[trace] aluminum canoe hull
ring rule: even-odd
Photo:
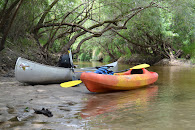
[[[17,81],[30,84],[44,84],[57,83],[61,83],[63,82],[72,80],[72,76],[73,74],[71,69],[69,68],[56,67],[42,64],[28,60],[24,58],[19,57],[16,62],[15,69],[15,76]],[[89,68],[75,68],[75,74],[77,79],[80,79],[80,76],[82,72],[89,71],[95,71],[96,69],[91,67]],[[115,66],[111,69],[116,69],[117,65],[117,61],[112,63],[105,66]]]

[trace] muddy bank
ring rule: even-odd
[[[21,83],[17,81],[14,77],[0,77],[0,129],[29,129],[27,128],[36,129],[61,129],[80,128],[84,128],[81,117],[80,116],[80,112],[85,105],[85,100],[93,95],[86,88],[82,83],[79,87],[65,88],[61,88],[59,84],[43,85],[37,85],[33,86],[26,84]],[[41,109],[45,108],[52,112],[53,116],[52,117],[48,117],[42,114],[35,114],[33,109]]]
[[[162,59],[162,60],[154,64],[154,65],[165,66],[182,66],[191,67],[189,66],[195,67],[195,63],[194,65],[190,60],[182,59],[171,59],[173,60],[167,59]]]
[[[152,65],[160,61],[161,59],[161,57],[157,56],[156,57],[152,56],[145,56],[138,54],[134,54],[132,55],[130,56],[132,57],[120,57],[118,60],[119,63],[130,64],[131,65],[135,65],[145,63]]]
[[[195,64],[190,61],[191,60],[183,59],[162,59],[162,58],[157,56],[157,57],[148,56],[144,56],[136,54],[132,55],[130,58],[124,57],[120,57],[118,60],[119,63],[123,63],[127,64],[134,65],[145,63],[152,65],[165,66],[195,66]]]
[[[57,55],[48,55],[45,59],[39,49],[39,48],[31,46],[25,46],[16,45],[8,47],[7,47],[2,51],[0,53],[0,75],[5,74],[11,71],[15,68],[15,64],[19,56],[20,57],[25,58],[29,60],[48,65],[57,66],[58,64],[59,56]]]

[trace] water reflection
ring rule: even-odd
[[[145,108],[146,107],[149,105],[151,99],[152,100],[157,95],[158,91],[158,86],[154,85],[152,85],[150,86],[145,88],[129,91],[123,91],[115,93],[99,94],[95,95],[89,99],[88,99],[86,107],[81,111],[81,117],[84,118],[96,116],[102,114],[109,112],[112,112],[121,109],[125,108],[129,108],[133,106],[137,106]]]

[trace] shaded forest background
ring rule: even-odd
[[[115,61],[122,57],[126,63],[131,63],[133,59],[142,59],[138,62],[143,62],[152,64],[164,58],[172,59],[183,58],[191,59],[191,61],[195,63],[195,4],[194,0],[114,0],[116,1],[110,0],[1,0],[0,5],[0,68],[4,69],[8,66],[13,68],[17,57],[22,57],[48,64],[54,64],[58,61],[58,57],[62,54],[67,53],[68,48],[71,48],[75,59],[87,61],[92,60]]]

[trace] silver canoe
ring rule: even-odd
[[[16,79],[20,82],[32,84],[44,84],[57,83],[61,83],[63,82],[72,80],[72,70],[69,68],[56,67],[42,64],[35,62],[19,57],[16,62],[15,69],[15,75]],[[75,68],[75,74],[77,79],[80,79],[80,76],[82,72],[89,71],[94,71],[97,69],[94,67],[90,67],[88,68]],[[105,65],[103,66],[113,66],[111,69],[111,70],[116,71],[117,67],[117,62],[113,62],[113,63]]]

